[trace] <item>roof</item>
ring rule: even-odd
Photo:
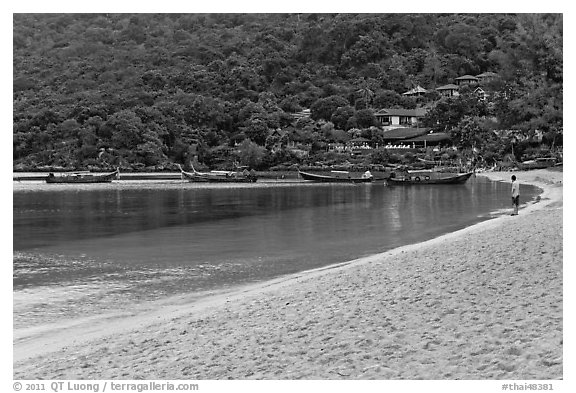
[[[454,79],[457,80],[478,80],[478,78],[474,76],[470,75],[466,75],[462,76]]]
[[[405,95],[418,94],[422,93],[426,93],[427,91],[427,90],[418,85],[414,88],[402,94]]]
[[[427,134],[404,140],[406,142],[424,142],[422,141],[431,142],[436,142],[440,141],[449,140],[451,139],[449,135],[447,133],[439,132],[440,133],[435,133]]]
[[[424,108],[410,109],[404,109],[386,108],[382,109],[375,113],[375,116],[398,116],[417,117],[421,117],[425,116],[428,110]]]
[[[435,89],[438,90],[456,90],[460,87],[454,84],[446,84],[448,85],[441,86]]]
[[[292,114],[293,117],[296,118],[300,119],[301,118],[310,117],[311,113],[310,109],[304,109],[304,110]]]
[[[403,140],[416,137],[427,134],[430,130],[427,128],[397,128],[388,131],[384,131],[382,134],[383,140]]]

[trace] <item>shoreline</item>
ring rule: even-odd
[[[450,287],[451,272],[460,274],[470,285],[477,261],[473,257],[466,263],[467,269],[459,271],[462,256],[474,255],[488,247],[482,244],[471,250],[467,237],[488,236],[496,246],[493,259],[506,252],[507,244],[497,237],[490,238],[490,230],[501,230],[506,223],[538,229],[536,224],[548,221],[546,230],[562,217],[562,172],[539,171],[515,172],[521,182],[536,185],[544,190],[539,202],[521,206],[519,217],[498,217],[421,243],[413,244],[368,257],[303,272],[213,296],[190,305],[184,296],[179,304],[171,304],[159,311],[110,323],[106,321],[88,331],[81,326],[72,332],[68,331],[14,344],[14,377],[21,379],[51,378],[94,379],[112,378],[227,379],[357,378],[362,379],[466,379],[499,378],[549,379],[562,378],[562,345],[543,359],[551,375],[547,376],[515,364],[497,363],[479,365],[477,375],[461,369],[462,365],[456,362],[454,371],[440,375],[429,375],[428,365],[433,365],[442,359],[428,356],[448,340],[436,330],[448,326],[456,331],[451,337],[452,344],[467,332],[459,332],[453,321],[444,326],[440,321],[466,315],[469,311],[457,313],[460,300],[458,293],[438,292],[436,286]],[[558,268],[561,276],[552,296],[562,304],[562,225],[553,236],[561,241],[543,253],[554,255],[546,274],[557,278]],[[399,323],[430,314],[430,308],[439,311],[426,330],[408,340]],[[477,174],[496,180],[509,181],[511,172],[489,172]],[[517,345],[512,343],[505,358],[527,354]],[[211,359],[203,367],[185,368],[186,364],[207,357]],[[398,310],[382,316],[382,303],[395,309],[399,303],[408,313]],[[408,364],[418,365],[421,374],[410,375],[403,371]],[[456,242],[456,250],[451,257],[445,246]],[[433,298],[442,306],[413,307],[426,304]],[[313,349],[323,346],[317,356],[309,357],[311,344]],[[426,292],[416,284],[432,280]],[[484,274],[495,274],[498,270],[484,267]],[[559,338],[562,337],[562,314],[560,306]],[[528,255],[534,264],[538,268],[537,255]],[[441,259],[448,272],[437,270]],[[380,288],[383,281],[390,284],[391,290]],[[443,349],[456,357],[453,346]],[[405,353],[402,357],[406,363],[400,362],[396,353]],[[345,318],[335,318],[333,308]],[[348,330],[355,325],[353,338]],[[282,360],[275,355],[278,351],[284,355]],[[478,348],[476,356],[483,355],[483,350]],[[475,304],[487,300],[477,297]],[[283,334],[273,333],[273,326]],[[380,302],[361,301],[373,298]],[[342,328],[332,332],[333,325]],[[411,296],[402,295],[404,288]],[[341,303],[334,303],[334,297],[339,298]],[[558,332],[550,340],[557,341]],[[306,356],[308,361],[296,361]],[[481,320],[482,312],[474,320]],[[259,340],[261,333],[267,340]],[[515,375],[520,369],[525,374]],[[431,367],[439,373],[437,365]],[[557,316],[551,319],[558,324]]]

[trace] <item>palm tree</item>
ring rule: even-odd
[[[366,108],[369,109],[370,107],[370,100],[371,102],[373,95],[374,97],[374,92],[369,88],[367,84],[361,88],[357,90],[356,89],[356,93],[359,93],[362,97],[364,100],[365,105],[366,103]]]
[[[373,89],[372,91],[367,80],[364,80],[360,89],[357,90],[356,93],[360,94],[362,98],[363,98],[367,109],[369,109],[371,100],[374,95]]]

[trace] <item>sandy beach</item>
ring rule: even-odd
[[[385,253],[286,277],[213,296],[197,302],[174,301],[158,312],[115,319],[91,326],[61,327],[24,339],[14,338],[14,379],[387,379],[478,379],[551,380],[563,378],[563,172],[537,170],[516,173],[521,184],[533,184],[545,190],[538,202],[522,205],[519,216],[505,215],[425,242],[395,249]],[[478,175],[509,182],[512,172],[487,172]]]

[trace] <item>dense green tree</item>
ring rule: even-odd
[[[261,119],[255,118],[250,121],[247,126],[243,128],[243,131],[248,138],[252,141],[261,146],[265,145],[267,137],[269,133],[269,129],[265,121]]]
[[[311,117],[315,120],[323,119],[324,120],[330,120],[338,108],[342,107],[349,106],[349,102],[342,97],[338,96],[329,96],[331,97],[322,98],[313,103],[310,108],[311,112]]]
[[[401,105],[402,101],[402,96],[398,93],[392,90],[382,90],[377,93],[374,99],[374,106],[379,109],[386,108],[395,108]]]
[[[238,147],[238,157],[240,164],[245,165],[251,168],[256,169],[260,169],[262,163],[268,151],[263,147],[249,140],[244,140]]]
[[[234,146],[249,134],[254,143],[265,145],[266,130],[294,126],[305,132],[317,147],[324,141],[318,124],[303,123],[301,129],[291,115],[305,108],[312,109],[312,121],[332,121],[338,130],[369,126],[357,112],[366,109],[432,107],[427,123],[436,130],[453,130],[466,118],[494,117],[493,129],[515,129],[529,136],[542,131],[544,144],[562,146],[563,14],[110,14],[13,14],[13,164],[81,166],[123,164],[163,165],[186,159],[193,143],[211,165],[221,165],[232,156],[226,146]],[[431,95],[416,99],[401,95],[416,83],[431,90],[464,74],[477,74],[487,71],[497,72],[500,78],[482,86],[490,94],[483,104],[470,91],[451,101]]]
[[[279,103],[279,107],[285,112],[292,113],[298,112],[302,110],[302,108],[299,104],[297,98],[293,96],[290,96],[285,98]]]
[[[469,90],[468,92],[464,91],[459,97],[449,97],[441,99],[425,116],[423,123],[426,127],[430,127],[437,131],[449,131],[458,126],[461,120],[467,116],[472,117],[487,116],[489,112],[486,101],[479,95]]]
[[[390,161],[390,156],[389,152],[385,149],[380,149],[373,151],[371,154],[371,162],[374,164],[384,165],[389,163]]]
[[[363,128],[368,128],[375,125],[376,123],[376,119],[372,110],[368,109],[364,109],[356,112],[355,117],[357,126]]]
[[[112,146],[117,149],[134,149],[137,145],[143,141],[142,134],[143,125],[139,117],[131,110],[124,110],[114,114],[107,120],[106,125],[112,132],[111,138]]]
[[[451,135],[456,146],[463,149],[479,149],[481,148],[492,139],[492,134],[490,130],[483,127],[483,120],[477,117],[465,116],[451,131]]]
[[[354,116],[355,112],[354,108],[350,106],[344,106],[336,108],[338,109],[332,114],[331,121],[337,129],[341,129],[345,130],[349,119]]]

